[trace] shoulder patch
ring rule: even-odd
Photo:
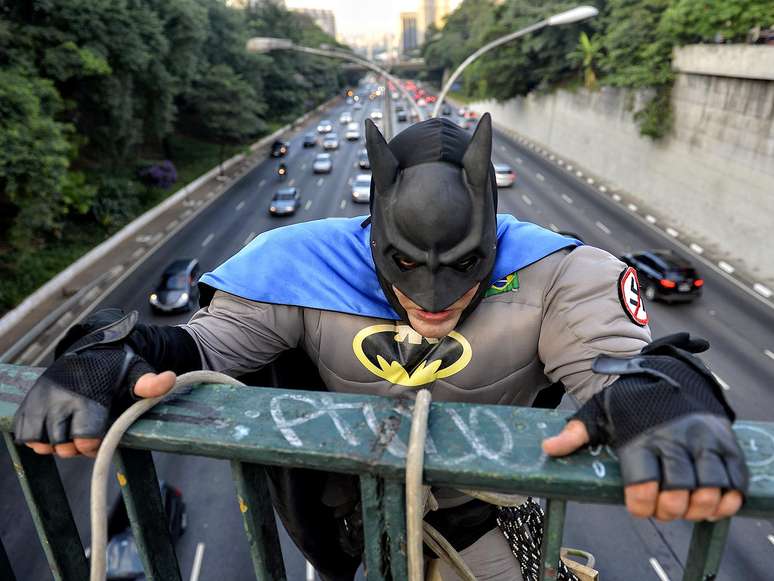
[[[636,324],[643,327],[648,324],[648,316],[645,310],[640,291],[640,285],[638,280],[637,273],[634,267],[629,267],[621,273],[618,283],[618,294],[621,305],[629,318]]]
[[[519,288],[519,281],[517,272],[514,272],[494,282],[484,294],[484,298],[508,292],[516,292]]]

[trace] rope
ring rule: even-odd
[[[107,512],[107,485],[111,461],[121,439],[130,426],[141,416],[159,403],[178,394],[186,387],[193,385],[207,383],[238,385],[244,384],[225,374],[209,371],[192,371],[178,377],[172,390],[162,396],[140,400],[123,412],[110,428],[101,443],[93,469],[91,484],[91,499],[90,506],[92,537],[91,548],[90,581],[104,581],[106,576]]]
[[[405,491],[406,499],[407,541],[408,565],[408,575],[409,581],[424,581],[423,532],[423,511],[425,500],[422,484],[424,453],[431,395],[428,390],[424,389],[417,392],[412,418],[406,464]]]

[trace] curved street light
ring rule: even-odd
[[[385,77],[396,86],[403,96],[409,103],[420,121],[423,117],[422,112],[398,79],[389,72],[368,60],[344,51],[325,48],[315,48],[296,45],[289,39],[265,37],[252,37],[247,42],[246,49],[250,52],[264,53],[273,50],[291,50],[302,53],[341,59],[358,64]]]
[[[463,61],[445,83],[436,103],[432,115],[434,117],[438,117],[443,102],[451,87],[466,67],[483,54],[501,45],[548,26],[557,26],[576,22],[597,16],[598,10],[593,6],[580,6],[575,8],[559,13],[525,28],[496,39],[480,48]]]

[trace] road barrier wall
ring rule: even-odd
[[[745,46],[688,46],[675,52],[676,79],[672,94],[674,129],[668,137],[657,141],[641,136],[633,117],[648,94],[604,87],[597,91],[559,91],[543,95],[533,94],[501,103],[486,101],[470,105],[477,112],[491,111],[495,122],[582,166],[638,199],[642,203],[669,217],[675,227],[716,255],[728,255],[752,278],[774,289],[774,265],[769,248],[774,211],[774,46]],[[735,66],[741,72],[737,77],[730,76]]]

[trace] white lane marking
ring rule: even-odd
[[[571,164],[567,164],[566,168],[568,171],[572,171],[573,170],[573,166]]]
[[[704,250],[701,246],[695,243],[691,243],[690,246],[691,250],[699,254],[702,254]]]
[[[550,222],[549,227],[550,229],[555,232],[559,232],[559,229],[555,224],[551,223]]]
[[[564,164],[564,160],[560,159],[559,158],[558,163],[561,166],[565,165]]]
[[[596,224],[597,227],[604,232],[604,233],[609,235],[611,232],[609,228],[606,225],[599,221],[597,221]]]
[[[306,561],[306,581],[315,581],[315,571],[313,567],[310,562]]]
[[[263,179],[259,182],[258,187],[262,187],[266,182],[266,179]]]
[[[713,372],[714,377],[718,383],[723,389],[727,391],[731,389],[728,383],[723,380],[720,376]]]
[[[587,180],[586,180],[589,185],[593,185],[595,183],[593,179],[591,178],[587,178]]]
[[[679,237],[679,232],[673,228],[669,227],[668,226],[665,230],[667,234],[671,236],[676,238]]]
[[[719,261],[717,264],[719,268],[729,274],[733,274],[735,272],[735,268],[726,262],[724,261]]]
[[[288,186],[293,186],[295,182],[295,181],[294,177],[293,179],[290,179],[288,183]]]
[[[145,249],[141,247],[142,248],[138,248],[132,253],[131,258],[136,259],[143,255],[145,251]]]
[[[607,188],[606,187],[602,185],[603,186],[599,186],[599,188],[600,192],[605,193],[607,192]]]
[[[538,173],[537,172],[536,177],[539,181],[545,181],[545,177],[542,174]]]
[[[650,558],[649,562],[651,566],[654,570],[660,581],[671,581],[671,580],[658,561],[654,558]]]
[[[646,221],[647,221],[652,224],[655,224],[657,221],[657,219],[653,216],[649,214],[645,216]]]
[[[321,177],[317,180],[316,184],[318,187],[323,185],[324,179]]]
[[[774,359],[774,352],[768,349],[764,349],[764,354],[768,357],[772,359]]]
[[[346,207],[346,200],[342,200],[340,204],[340,208],[343,209]]]
[[[526,194],[522,194],[522,196],[521,196],[526,205],[532,205],[532,201]]]
[[[210,233],[205,239],[202,243],[201,247],[206,247],[214,238],[214,233]]]
[[[566,203],[571,204],[573,203],[573,199],[568,195],[566,194],[562,194],[562,198]]]
[[[312,200],[309,200],[305,203],[304,208],[305,210],[309,210],[312,204]]]
[[[633,212],[636,212],[638,208],[635,204],[631,203],[630,203],[626,205],[628,209]]]
[[[752,288],[758,293],[766,298],[770,298],[774,293],[771,289],[760,283],[755,283]]]
[[[303,163],[301,167],[301,170],[305,170],[307,168],[307,164],[305,163]]]
[[[583,177],[583,172],[579,171],[577,171],[576,174],[577,177]]]
[[[550,161],[551,159],[552,161],[556,159],[554,155],[552,154],[550,154],[549,157]]]
[[[771,534],[767,536],[767,538],[772,545],[774,545],[774,535],[771,535]]]
[[[205,543],[199,542],[197,545],[196,549],[190,577],[188,581],[198,581],[200,574],[205,548]]]
[[[250,232],[250,233],[245,240],[243,244],[244,245],[246,245],[250,243],[255,236],[256,234],[256,232]]]
[[[617,202],[620,202],[622,198],[621,197],[619,194],[613,194],[612,198]]]
[[[516,162],[519,164],[523,164],[523,159],[519,157],[516,157]]]
[[[236,211],[240,211],[245,205],[245,201],[241,201],[236,207],[235,209]]]
[[[176,219],[167,224],[167,225],[165,228],[166,231],[169,231],[173,229],[178,225],[179,221]]]

